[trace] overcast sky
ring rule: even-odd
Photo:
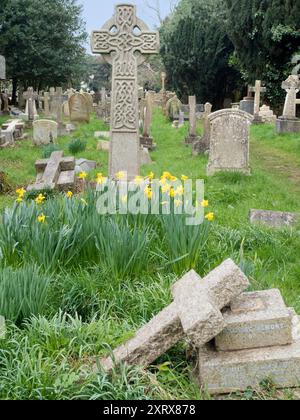
[[[137,14],[150,28],[154,28],[158,21],[155,13],[146,6],[147,0],[131,0],[127,1],[109,0],[77,0],[83,7],[83,15],[87,25],[87,30],[90,35],[92,30],[99,30],[105,22],[113,15],[115,5],[123,3],[136,4],[137,6]],[[159,0],[159,1],[162,18],[168,15],[170,11],[170,4],[175,4],[177,0]],[[148,3],[155,5],[158,0],[148,0]]]

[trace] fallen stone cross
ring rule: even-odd
[[[63,151],[52,152],[50,159],[44,159],[36,161],[35,165],[37,173],[36,183],[27,187],[28,191],[35,190],[42,190],[46,189],[64,191],[73,190],[75,183],[75,157],[63,157]]]
[[[101,361],[101,365],[106,371],[110,371],[116,363],[126,363],[130,365],[136,365],[147,366],[185,337],[189,339],[198,347],[202,346],[221,332],[226,326],[220,310],[230,303],[232,299],[240,295],[249,285],[249,281],[232,260],[227,260],[202,280],[195,271],[191,271],[174,285],[172,291],[174,299],[173,303],[166,308],[138,331],[135,337],[115,350],[112,356]]]

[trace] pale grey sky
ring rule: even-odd
[[[158,23],[157,15],[155,17],[155,12],[146,6],[147,2],[151,5],[155,6],[159,2],[162,18],[168,15],[172,6],[179,0],[131,0],[127,1],[109,0],[77,0],[83,7],[83,16],[87,25],[87,30],[89,34],[94,30],[100,29],[105,22],[113,15],[114,6],[119,3],[123,3],[136,4],[137,8],[137,14],[150,28],[154,28]]]

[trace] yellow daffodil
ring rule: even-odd
[[[35,200],[36,204],[40,205],[38,204],[43,204],[43,203],[46,199],[46,198],[43,194],[39,194],[38,197],[37,196]]]
[[[118,181],[124,180],[126,176],[126,173],[123,171],[121,171],[117,173],[116,174],[115,176]]]
[[[23,202],[23,198],[19,197],[16,199],[17,204],[18,203],[19,203]]]
[[[175,191],[176,195],[182,196],[184,193],[184,188],[181,186],[179,186]]]
[[[149,198],[147,199],[152,199],[153,193],[152,189],[151,188],[147,186],[144,191],[145,195]]]
[[[85,180],[87,177],[87,173],[83,171],[81,172],[80,172],[78,176],[79,178],[80,179]]]
[[[67,198],[71,199],[73,196],[73,192],[72,191],[68,191],[66,194]]]
[[[159,184],[162,186],[166,185],[167,181],[167,179],[163,177],[161,177]]]
[[[125,204],[126,204],[128,200],[128,196],[126,195],[125,195],[121,197],[121,202]]]
[[[209,205],[209,201],[208,200],[204,200],[201,202],[201,206],[204,208],[208,207]]]
[[[24,188],[19,188],[21,189],[17,189],[16,192],[16,193],[19,197],[20,198],[24,198],[26,191]]]
[[[171,175],[169,178],[170,181],[172,182],[176,182],[178,178],[174,176]]]
[[[155,176],[153,172],[151,172],[148,174],[148,178],[151,182],[153,180]]]
[[[44,223],[46,219],[46,216],[42,213],[43,214],[39,215],[37,219],[39,223]]]
[[[164,172],[162,176],[162,178],[169,179],[171,178],[169,177],[173,176],[169,173],[171,172]]]
[[[140,186],[141,185],[144,183],[144,178],[141,176],[136,176],[134,180],[134,182],[135,184]]]
[[[176,207],[179,207],[184,203],[180,200],[178,199],[174,201],[174,203]]]
[[[105,183],[107,178],[103,177],[103,175],[102,174],[98,174],[96,179],[96,183],[99,185],[101,185]]]
[[[210,222],[214,220],[214,213],[211,212],[209,213],[204,217],[209,221],[210,221]]]
[[[162,193],[168,193],[170,191],[171,187],[169,184],[165,184],[167,185],[162,186],[161,191],[162,189]]]
[[[171,188],[169,192],[169,196],[172,198],[174,198],[176,195],[175,189],[173,188]]]
[[[187,176],[183,175],[182,174],[181,180],[183,181],[187,181],[189,178]]]

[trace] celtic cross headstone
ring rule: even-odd
[[[111,135],[109,172],[112,179],[118,171],[126,171],[129,179],[139,174],[140,166],[139,126],[138,113],[138,93],[137,70],[149,54],[157,54],[159,50],[159,34],[148,29],[147,25],[136,16],[136,9],[135,5],[121,4],[116,6],[114,16],[105,24],[101,30],[92,32],[92,52],[96,54],[102,54],[108,63],[112,64],[112,86],[111,109]]]

